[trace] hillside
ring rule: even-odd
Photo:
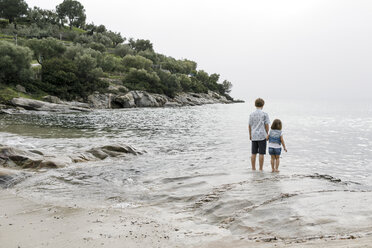
[[[84,6],[77,1],[65,0],[53,10],[47,10],[36,7],[30,9],[24,0],[0,0],[0,88],[9,92],[13,91],[17,85],[24,86],[27,93],[32,93],[32,97],[38,98],[44,95],[53,95],[65,100],[83,100],[95,91],[106,92],[112,81],[117,82],[129,90],[141,90],[164,95],[172,98],[181,92],[206,93],[210,90],[233,100],[228,94],[232,85],[227,79],[220,83],[220,75],[215,73],[209,74],[203,70],[199,70],[196,62],[187,59],[179,60],[156,52],[150,40],[127,38],[116,32],[109,30],[103,25],[89,24],[85,22],[86,18]],[[5,101],[9,98],[9,94],[0,94],[1,101]]]

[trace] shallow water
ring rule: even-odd
[[[273,102],[265,107],[271,119],[280,118],[283,122],[283,130],[289,153],[282,154],[280,174],[272,174],[267,156],[263,173],[250,171],[250,146],[247,129],[248,117],[253,108],[248,104],[217,105],[177,108],[106,110],[95,111],[91,113],[67,114],[34,113],[10,116],[0,115],[0,144],[26,149],[35,149],[48,153],[63,156],[106,144],[128,144],[147,152],[143,155],[107,159],[103,161],[75,164],[62,169],[37,171],[10,189],[24,196],[54,204],[125,208],[136,208],[150,215],[157,214],[156,218],[162,218],[181,226],[202,228],[204,233],[230,232],[244,238],[262,238],[276,236],[284,239],[313,237],[356,233],[361,234],[372,231],[372,103],[356,103],[351,107],[344,103]]]

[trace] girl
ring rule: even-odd
[[[271,160],[272,172],[279,172],[278,167],[279,169],[280,160],[281,148],[281,144],[283,147],[285,152],[288,152],[287,151],[283,137],[282,132],[282,123],[279,119],[275,119],[272,124],[271,129],[268,136],[267,135],[267,140],[269,140],[268,146],[269,150],[269,154],[271,155]]]

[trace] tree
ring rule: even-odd
[[[99,33],[103,33],[107,31],[105,26],[101,24],[102,25],[97,26],[95,30],[95,31]]]
[[[92,37],[94,41],[102,44],[106,46],[107,47],[112,47],[113,43],[113,41],[107,36],[101,33],[95,33]]]
[[[155,65],[159,63],[159,59],[157,54],[153,51],[147,50],[143,51],[141,51],[136,54],[139,55],[148,59],[152,61]]]
[[[192,82],[190,78],[186,75],[182,74],[179,74],[178,77],[178,79],[182,88],[182,91],[186,92],[190,92],[192,89]]]
[[[232,84],[230,81],[224,80],[222,84],[225,94],[226,92],[227,94],[231,92]]]
[[[28,80],[29,80],[32,74],[30,66],[32,58],[32,52],[29,48],[17,46],[11,43],[4,41],[0,41],[0,83],[13,84]]]
[[[13,23],[15,20],[17,18],[27,14],[28,7],[27,3],[23,0],[0,0],[0,17],[5,18],[9,20],[9,23]]]
[[[56,12],[51,10],[46,10],[36,7],[32,8],[34,9],[29,9],[28,14],[28,18],[32,21],[30,22],[36,23],[39,27],[44,28],[49,24],[55,25],[58,24],[59,20],[58,16]]]
[[[203,70],[199,70],[196,75],[196,79],[205,85],[207,85],[208,81],[209,81],[209,77],[208,73]]]
[[[163,57],[162,59],[163,61],[161,63],[161,68],[170,71],[172,73],[182,73],[182,65],[175,59],[171,57]]]
[[[105,54],[102,60],[102,61],[101,65],[100,65],[103,70],[103,71],[107,72],[120,71],[122,66],[121,63],[121,59],[117,57],[110,54]]]
[[[45,61],[42,71],[42,75],[44,87],[43,90],[48,93],[55,95],[64,99],[71,100],[82,97],[85,98],[90,94],[95,91],[107,88],[108,84],[98,79],[100,78],[102,72],[101,68],[97,68],[95,60],[88,54],[86,53],[82,55],[77,55],[77,57],[74,61],[64,57],[55,57]]]
[[[193,61],[185,59],[181,61],[178,62],[181,63],[182,69],[182,73],[185,74],[190,75],[194,73],[196,73],[197,63]]]
[[[182,90],[179,78],[175,75],[168,72],[162,71],[161,70],[157,73],[161,81],[161,83],[163,87],[163,92],[168,96],[173,98],[174,96],[175,98],[176,93],[181,91]]]
[[[121,57],[124,57],[129,54],[130,55],[136,54],[135,53],[135,51],[127,44],[119,44],[115,47],[114,52],[114,54]]]
[[[44,91],[50,94],[60,97],[64,99],[70,100],[80,95],[80,93],[83,89],[78,79],[77,74],[78,70],[76,65],[72,61],[62,57],[63,58],[55,57],[57,58],[52,58],[46,61],[42,69],[42,75],[44,86]]]
[[[134,50],[138,52],[141,51],[149,50],[153,51],[153,44],[149,41],[151,40],[147,40],[139,39],[135,40],[132,38],[129,39],[129,44]]]
[[[120,44],[124,42],[125,40],[126,39],[122,37],[120,33],[117,33],[110,31],[106,32],[105,35],[111,39],[113,44],[113,47],[115,47]]]
[[[63,2],[56,7],[56,11],[59,17],[62,21],[67,17],[69,20],[70,29],[72,29],[72,26],[80,27],[84,26],[86,18],[84,6],[79,2],[74,0],[64,0]]]
[[[154,72],[147,72],[146,70],[142,69],[131,68],[127,74],[126,75],[123,81],[124,85],[133,90],[145,90],[156,93],[163,93],[161,84],[160,83],[160,79],[156,73]]]
[[[103,44],[95,42],[93,42],[89,44],[89,46],[90,48],[100,52],[102,53],[106,51],[106,47]]]
[[[32,39],[27,41],[26,45],[33,50],[36,59],[39,63],[39,64],[43,65],[43,61],[51,58],[61,56],[66,50],[66,48],[62,42],[53,38],[48,38],[44,39]]]
[[[143,69],[150,70],[153,64],[154,63],[150,60],[138,55],[135,56],[131,55],[127,55],[123,58],[122,63],[129,71],[130,68]]]

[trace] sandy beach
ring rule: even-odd
[[[185,231],[174,226],[151,219],[131,209],[87,209],[75,207],[61,207],[36,203],[30,200],[25,199],[3,189],[0,193],[0,246],[6,248],[18,247],[22,248],[49,247],[59,248],[66,247],[108,247],[112,248],[121,247],[189,247],[215,248],[242,247],[327,247],[372,247],[372,235],[361,237],[339,239],[331,238],[298,243],[294,242],[274,241],[269,242],[246,240],[235,240],[233,236],[226,236],[212,242],[202,236],[197,239],[188,237]]]

